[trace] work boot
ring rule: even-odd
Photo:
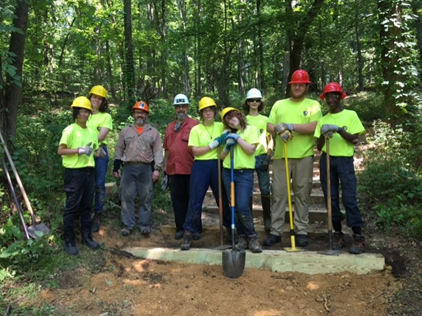
[[[364,251],[365,239],[363,236],[354,234],[353,237],[353,241],[352,245],[349,249],[349,252],[353,254],[360,254]]]
[[[196,233],[192,233],[192,239],[195,240],[199,240],[201,237],[201,233],[199,232],[194,232]]]
[[[263,218],[265,231],[269,231],[268,232],[271,230],[271,199],[270,195],[261,195],[261,202],[263,210]]]
[[[177,231],[175,235],[175,239],[178,240],[182,239],[184,235],[184,231],[182,230],[178,230],[180,231]]]
[[[184,239],[181,246],[181,250],[183,251],[188,250],[190,249],[190,245],[192,241],[192,234],[190,232],[186,231],[184,233]]]
[[[301,247],[305,247],[309,244],[309,240],[307,235],[302,234],[298,234],[297,236],[296,234],[296,240],[297,246]]]
[[[86,244],[90,249],[95,250],[100,248],[100,246],[97,242],[92,239],[92,235],[91,232],[86,232],[82,233],[82,244]]]
[[[333,237],[332,242],[331,250],[341,250],[343,247],[345,243],[345,238],[343,233],[341,232],[334,232],[332,236]]]
[[[76,246],[76,242],[74,238],[72,239],[65,239],[64,244],[64,250],[67,254],[72,255],[78,255],[79,253]]]
[[[100,228],[100,218],[101,214],[97,213],[96,211],[92,220],[91,231],[92,232],[98,232]]]
[[[141,235],[145,236],[149,236],[151,232],[151,231],[150,227],[141,227],[140,230]]]
[[[250,238],[249,239],[249,250],[253,253],[261,253],[262,251],[262,249],[258,241],[258,237],[252,237]]]
[[[265,240],[263,244],[265,246],[272,246],[276,244],[277,243],[281,243],[281,236],[277,236],[272,234],[270,234]]]
[[[248,244],[247,240],[245,236],[240,236],[239,239],[238,243],[235,246],[235,250],[240,251],[244,251],[246,248],[247,250]]]

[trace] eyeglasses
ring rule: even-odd
[[[256,103],[260,103],[261,101],[261,99],[248,99],[247,102],[251,102],[251,103],[255,102]]]

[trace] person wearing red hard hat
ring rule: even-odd
[[[267,127],[268,132],[274,133],[275,149],[273,166],[271,229],[270,234],[264,242],[264,246],[271,246],[281,242],[287,202],[287,193],[286,172],[284,142],[286,143],[288,164],[291,175],[291,181],[295,199],[294,223],[297,245],[302,248],[308,245],[309,213],[309,203],[312,186],[313,170],[313,154],[314,141],[313,134],[318,121],[322,115],[319,102],[305,97],[311,83],[308,73],[304,70],[298,70],[293,73],[290,83],[290,97],[276,102],[272,108]]]
[[[148,104],[144,101],[138,101],[132,108],[132,114],[135,122],[121,131],[115,151],[115,155],[113,172],[113,176],[117,179],[121,177],[121,218],[124,226],[120,234],[125,237],[129,235],[136,226],[135,205],[136,192],[138,194],[139,200],[139,228],[142,235],[149,235],[151,231],[150,224],[152,195],[154,182],[158,181],[160,172],[163,168],[163,155],[161,137],[157,129],[150,125],[147,121],[150,110]],[[150,165],[154,162],[153,171]],[[123,164],[123,174],[120,169]]]
[[[345,109],[341,106],[341,102],[346,96],[341,86],[337,83],[333,82],[326,85],[320,98],[326,102],[329,108],[329,112],[319,120],[314,135],[317,140],[317,149],[323,152],[320,159],[320,179],[325,198],[327,203],[327,159],[326,155],[329,155],[330,166],[331,192],[332,222],[334,230],[332,246],[332,250],[339,250],[345,245],[345,239],[342,229],[342,225],[343,215],[340,210],[339,191],[341,185],[343,205],[346,211],[346,222],[353,232],[353,242],[349,250],[350,253],[359,254],[363,252],[364,248],[365,239],[361,234],[363,223],[357,201],[356,193],[357,185],[353,161],[354,147],[358,141],[358,135],[363,134],[365,130],[358,116],[355,111]],[[326,139],[329,139],[329,152],[327,152]]]

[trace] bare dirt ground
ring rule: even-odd
[[[171,262],[145,260],[132,257],[120,249],[127,247],[180,247],[180,241],[174,240],[173,234],[164,232],[158,228],[154,229],[150,237],[145,238],[136,230],[128,237],[124,238],[119,235],[119,227],[104,226],[94,238],[103,244],[104,259],[100,264],[99,273],[93,274],[83,270],[71,271],[57,275],[58,289],[42,291],[42,298],[33,304],[47,303],[55,305],[56,311],[68,315],[230,315],[262,316],[285,315],[358,315],[362,316],[377,315],[419,315],[421,314],[402,312],[406,310],[421,311],[421,301],[414,301],[414,296],[398,297],[397,293],[409,291],[420,291],[421,260],[420,245],[416,245],[407,255],[414,260],[409,271],[410,263],[397,252],[386,250],[386,240],[373,236],[369,236],[369,250],[373,252],[385,252],[389,266],[383,271],[374,272],[366,275],[357,275],[349,273],[311,275],[295,273],[281,273],[252,269],[245,269],[244,275],[237,279],[229,279],[224,276],[221,266],[190,265]],[[210,232],[194,243],[193,247],[214,247],[219,245],[219,236],[218,232]],[[327,240],[315,240],[313,247],[326,247]],[[400,248],[399,241],[396,245],[390,243],[391,249]],[[411,278],[420,280],[416,283],[408,282]],[[82,251],[90,252],[81,246]]]

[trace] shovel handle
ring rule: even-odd
[[[27,195],[20,178],[18,173],[13,162],[12,158],[6,145],[6,143],[1,132],[0,133],[0,139],[3,144],[4,149],[9,162],[11,166],[17,182],[24,199],[26,205],[31,215],[32,223],[34,225],[36,224],[35,217],[33,210]]]
[[[287,192],[288,202],[289,212],[290,230],[291,246],[293,252],[296,249],[295,240],[294,226],[293,219],[292,204],[291,197],[290,178],[289,165],[288,161],[287,144],[288,143],[284,142],[284,146],[285,164],[286,180]]]
[[[218,145],[217,149],[218,155],[218,184],[219,204],[219,223],[220,239],[220,243],[222,247],[223,245],[223,211],[222,192],[222,173],[221,168],[220,153],[220,148]]]

